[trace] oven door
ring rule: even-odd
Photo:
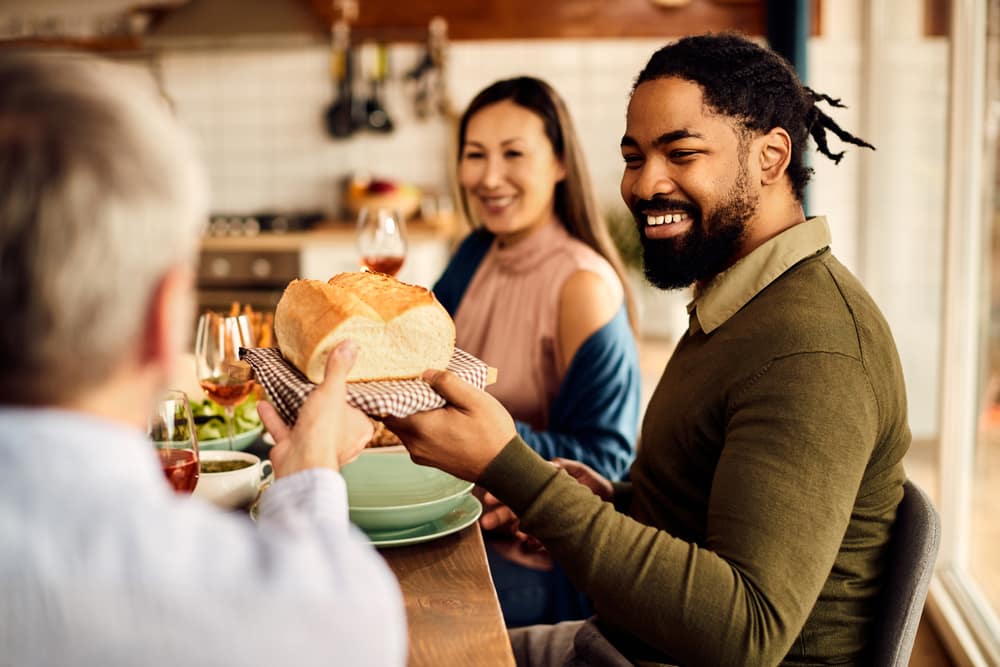
[[[299,253],[294,251],[211,250],[202,252],[198,272],[198,301],[199,313],[208,310],[228,312],[233,302],[238,302],[241,306],[248,305],[255,311],[273,311],[287,284],[299,276]]]

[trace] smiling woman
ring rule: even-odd
[[[615,245],[595,203],[583,156],[564,102],[545,82],[527,77],[496,82],[479,93],[462,116],[458,134],[462,210],[477,228],[462,244],[434,289],[440,301],[455,316],[458,344],[502,371],[490,391],[519,419],[519,429],[544,457],[567,456],[583,459],[612,478],[620,478],[631,459],[638,411],[632,401],[638,389],[634,341],[627,325],[633,321],[632,300]],[[603,395],[612,401],[600,411],[585,389],[606,375]],[[590,367],[589,357],[606,347],[612,354],[599,369]]]
[[[528,236],[540,226],[555,221],[553,198],[556,185],[566,177],[566,170],[546,136],[542,118],[509,99],[485,107],[469,119],[459,166],[459,179],[468,204],[478,221],[494,234],[500,236],[504,244],[511,245]]]
[[[434,289],[440,301],[454,315],[458,345],[498,369],[498,382],[488,389],[513,414],[519,434],[544,458],[564,457],[582,460],[612,479],[621,479],[633,457],[639,406],[638,362],[632,330],[632,301],[620,260],[604,220],[600,217],[580,148],[563,101],[544,81],[524,77],[494,83],[477,95],[463,115],[459,129],[458,175],[463,211],[477,228],[462,244]],[[553,622],[589,613],[559,570],[541,573],[509,562],[492,550],[491,565],[508,625]],[[523,604],[527,588],[536,604]]]

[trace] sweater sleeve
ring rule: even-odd
[[[633,458],[639,417],[640,379],[636,346],[628,323],[627,314],[624,305],[614,318],[588,338],[576,353],[564,377],[552,406],[547,431],[535,430],[523,422],[516,422],[517,432],[525,442],[545,459],[560,457],[577,460],[587,464],[609,479],[618,480],[625,474]]]
[[[813,608],[839,550],[878,430],[878,408],[866,373],[858,360],[835,354],[807,354],[774,360],[730,399],[725,442],[711,486],[705,544],[690,543],[628,517],[562,472],[547,465],[518,440],[510,442],[484,473],[479,482],[520,515],[522,529],[539,538],[581,591],[593,599],[602,623],[682,664],[778,664],[789,650]],[[658,443],[644,440],[644,447],[656,447]]]

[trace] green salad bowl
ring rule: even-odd
[[[437,520],[454,509],[471,491],[473,484],[459,479],[438,469],[414,464],[405,450],[393,448],[394,452],[377,449],[366,450],[354,461],[342,468],[341,472],[346,481],[351,521],[364,531],[382,533],[407,530]]]
[[[256,441],[263,431],[263,425],[259,425],[246,431],[235,433],[233,440],[233,450],[244,450],[249,446]],[[203,440],[199,440],[199,448],[206,451],[217,450],[229,450],[229,445],[228,438],[218,438]]]

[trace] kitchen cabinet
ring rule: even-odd
[[[448,21],[448,38],[454,40],[558,38],[666,37],[711,31],[735,30],[759,36],[765,32],[765,0],[689,0],[670,3],[647,0],[566,0],[555,2],[539,2],[535,0],[441,0],[401,3],[396,0],[360,0],[358,16],[351,28],[360,35],[370,34],[384,40],[423,41],[428,23],[436,15]],[[331,12],[330,0],[310,0],[315,10],[329,19]]]
[[[0,48],[42,48],[80,50],[109,54],[113,56],[120,54],[143,54],[142,37],[149,27],[168,13],[185,4],[188,0],[104,0],[100,2],[68,2],[64,0],[3,0],[0,5]]]

